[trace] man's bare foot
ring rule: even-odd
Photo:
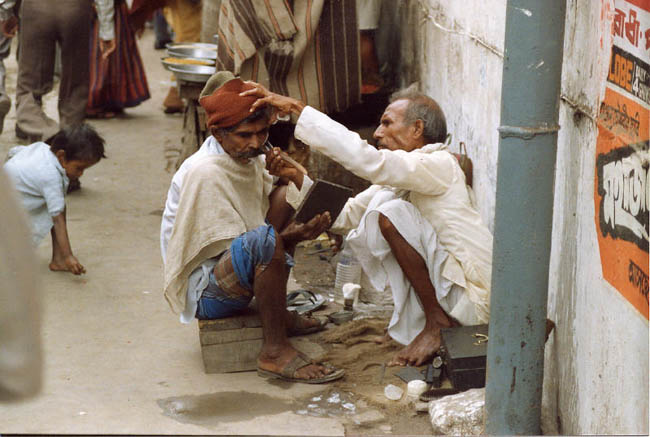
[[[431,317],[435,322],[426,324],[424,328],[415,338],[410,344],[397,353],[388,365],[391,366],[404,366],[408,365],[415,366],[419,366],[433,358],[440,348],[441,344],[441,328],[451,327],[453,323],[451,319],[441,310]]]
[[[407,346],[397,353],[389,363],[388,366],[404,366],[408,365],[415,366],[419,366],[431,359],[441,346],[441,337],[440,328],[436,328],[429,330],[424,330]]]
[[[258,372],[261,370],[267,376],[273,376],[288,380],[309,382],[311,380],[318,380],[340,371],[331,367],[327,367],[323,365],[314,363],[311,360],[289,345],[280,350],[269,353],[261,352],[258,358]]]

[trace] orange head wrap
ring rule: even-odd
[[[202,96],[199,100],[199,102],[206,112],[207,118],[206,124],[208,128],[212,127],[225,128],[233,126],[245,119],[251,114],[250,109],[253,103],[257,100],[257,96],[247,96],[243,97],[239,95],[242,92],[254,88],[254,86],[249,84],[244,83],[241,79],[235,78],[226,82],[207,95]]]

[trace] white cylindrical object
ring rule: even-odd
[[[408,396],[413,397],[418,397],[427,390],[428,385],[425,381],[421,380],[413,380],[408,383],[407,388],[407,392]]]
[[[348,282],[348,283],[343,284],[342,288],[344,300],[346,301],[351,300],[355,306],[358,302],[359,291],[361,287],[359,284],[353,283]]]

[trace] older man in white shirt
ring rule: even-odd
[[[406,346],[392,360],[391,365],[420,365],[430,359],[439,349],[441,342],[440,328],[451,326],[455,320],[465,326],[488,322],[492,250],[492,237],[472,202],[472,195],[457,160],[442,143],[447,135],[445,116],[436,101],[411,89],[396,93],[382,116],[380,125],[374,133],[377,148],[325,115],[297,100],[272,93],[256,83],[256,88],[241,94],[259,96],[251,111],[268,104],[282,113],[290,113],[298,117],[295,133],[296,138],[338,162],[351,172],[374,183],[371,187],[350,200],[332,226],[332,231],[348,232],[348,241],[375,287],[383,290],[387,284],[391,286],[395,308],[388,329],[389,336]]]

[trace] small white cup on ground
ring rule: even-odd
[[[414,398],[420,398],[418,397],[428,389],[428,385],[425,381],[421,380],[413,380],[408,383],[407,388],[407,396]]]

